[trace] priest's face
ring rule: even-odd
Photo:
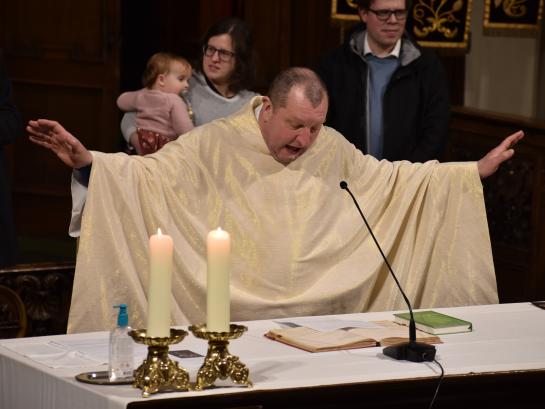
[[[273,107],[271,100],[267,97],[263,97],[263,105],[259,119],[260,127],[266,144],[272,156],[280,163],[287,165],[303,154],[315,141],[326,117],[328,106],[327,96],[324,97],[318,106],[313,107],[311,103],[305,96],[302,88],[295,86],[288,93],[286,107]]]

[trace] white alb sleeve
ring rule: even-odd
[[[71,182],[72,206],[71,219],[69,227],[69,235],[72,237],[80,237],[81,224],[82,216],[86,200],[87,192],[87,186],[82,183],[80,179],[80,172],[75,168],[72,173]]]

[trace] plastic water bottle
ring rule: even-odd
[[[120,304],[113,307],[119,309],[117,320],[117,326],[111,330],[109,340],[109,377],[110,381],[131,378],[133,377],[134,361],[133,351],[134,347],[134,342],[128,333],[131,329],[128,325],[127,304]]]

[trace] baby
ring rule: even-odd
[[[143,155],[155,152],[167,143],[175,139],[180,135],[192,129],[194,125],[190,117],[188,107],[180,95],[188,90],[188,81],[192,72],[191,66],[186,59],[173,54],[161,52],[153,55],[149,60],[143,75],[143,84],[145,88],[140,90],[121,94],[116,102],[120,109],[126,112],[136,111],[137,138],[132,138],[131,143],[138,154]]]

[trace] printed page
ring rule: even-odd
[[[376,339],[383,345],[388,345],[400,342],[407,342],[409,339],[409,327],[395,323],[391,321],[374,321],[373,323],[377,325],[377,328],[367,329],[355,328],[348,330],[351,332],[363,337],[368,337]],[[418,330],[416,330],[417,341],[429,343],[439,343],[442,341],[437,337]]]

